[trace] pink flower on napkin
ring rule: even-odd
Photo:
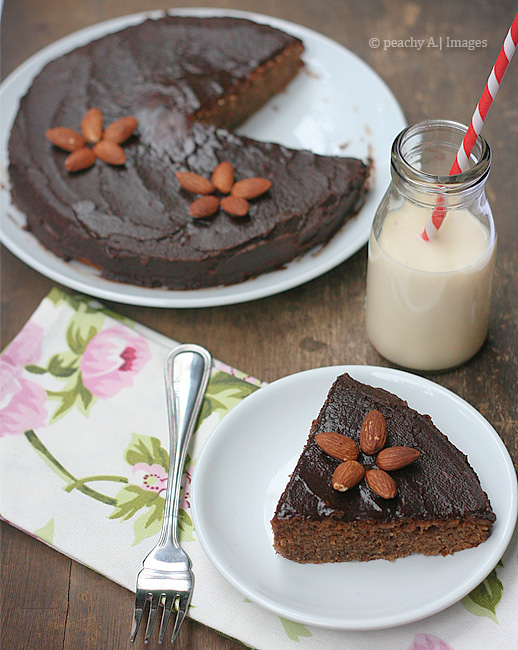
[[[45,406],[47,395],[45,390],[33,382],[25,379],[16,379],[2,391],[4,400],[7,396],[7,403],[0,411],[0,436],[22,434],[25,430],[34,429],[46,426],[47,413]]]
[[[81,361],[81,369],[83,384],[95,397],[106,398],[116,395],[121,389],[132,386],[135,377],[152,357],[147,343],[144,338],[122,327],[112,327],[104,330],[95,335],[89,342],[86,348]]]
[[[46,426],[47,412],[45,406],[47,395],[45,390],[34,382],[23,378],[22,374],[25,366],[31,363],[36,363],[41,358],[41,343],[43,336],[43,328],[33,322],[29,321],[5,351],[0,360],[0,383],[1,393],[0,424],[0,436],[22,434],[25,430],[34,429]]]
[[[409,646],[408,650],[453,650],[453,648],[447,643],[435,635],[424,633],[417,633],[414,637],[412,644]]]
[[[4,385],[4,381],[14,374],[21,376],[24,366],[31,363],[36,363],[40,360],[41,354],[41,344],[44,332],[43,328],[32,321],[28,321],[16,337],[7,348],[0,359],[0,366],[2,373],[2,388]]]
[[[157,464],[149,465],[145,463],[138,463],[133,466],[133,472],[139,474],[140,482],[140,487],[146,490],[155,492],[159,494],[166,489],[168,474],[162,466]]]

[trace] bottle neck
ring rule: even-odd
[[[403,130],[394,141],[391,154],[391,171],[393,183],[398,192],[406,199],[421,206],[433,208],[437,203],[438,195],[445,207],[454,208],[467,207],[485,199],[484,189],[490,171],[491,157],[489,144],[479,135],[469,161],[469,168],[460,174],[448,175],[467,128],[458,123],[442,120],[429,120]]]

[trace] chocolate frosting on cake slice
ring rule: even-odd
[[[489,536],[495,517],[488,499],[466,457],[437,428],[428,415],[423,415],[410,408],[405,401],[385,390],[360,383],[345,374],[336,379],[317,418],[313,423],[308,440],[287,486],[278,503],[272,523],[275,549],[287,558],[301,562],[326,562],[383,558],[392,559],[415,553],[443,555],[478,545]],[[365,415],[374,408],[384,416],[388,428],[387,447],[403,446],[417,449],[421,454],[414,463],[390,473],[397,486],[396,498],[384,499],[374,493],[365,480],[343,493],[332,488],[331,476],[340,462],[323,451],[314,440],[317,433],[332,431],[349,437],[359,444],[360,429]],[[361,450],[357,459],[367,470],[376,468],[376,455],[366,455]]]
[[[21,105],[13,127],[9,147],[12,200],[27,216],[27,228],[48,248],[65,259],[78,259],[99,268],[105,278],[139,285],[186,289],[237,283],[281,266],[318,244],[325,242],[362,207],[369,169],[357,159],[324,156],[240,137],[231,131],[284,87],[301,68],[302,41],[272,27],[237,18],[166,16],[103,37],[50,62],[35,79]],[[137,117],[139,125],[134,135],[123,145],[127,163],[119,168],[97,161],[93,167],[77,173],[68,173],[63,166],[67,153],[49,144],[44,133],[51,127],[64,126],[78,130],[83,115],[94,106],[102,112],[106,125],[127,114]],[[181,188],[175,172],[190,170],[209,178],[220,161],[229,161],[234,167],[236,180],[260,176],[272,181],[271,190],[252,202],[247,216],[238,220],[220,209],[209,219],[193,219],[188,210],[196,196]]]

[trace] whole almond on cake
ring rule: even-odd
[[[84,138],[87,142],[94,144],[98,142],[103,136],[103,117],[101,111],[95,107],[88,110],[81,121],[81,131]]]
[[[345,492],[358,484],[362,479],[365,473],[364,467],[356,461],[352,460],[347,460],[338,465],[332,476],[332,485],[334,489],[340,492]]]
[[[208,179],[194,172],[187,171],[185,172],[177,172],[176,176],[182,188],[187,191],[196,194],[212,194],[215,190],[214,184]]]
[[[200,197],[192,202],[189,209],[191,216],[198,218],[206,218],[215,214],[219,207],[219,200],[216,196],[210,195]]]
[[[225,194],[229,194],[234,183],[234,169],[231,163],[227,161],[221,161],[212,174],[211,180],[216,189]]]
[[[232,216],[237,217],[243,217],[247,215],[249,210],[249,204],[247,200],[240,197],[234,196],[226,196],[221,199],[221,206],[223,210]]]
[[[385,499],[391,499],[395,497],[397,493],[397,488],[394,479],[385,471],[378,469],[371,469],[366,471],[365,477],[368,485],[377,495]]]
[[[387,447],[379,452],[376,461],[379,468],[388,471],[393,471],[404,467],[414,462],[420,456],[420,452],[413,448],[401,446],[396,446],[394,447]]]
[[[116,120],[107,126],[103,135],[104,139],[120,144],[126,142],[136,129],[138,125],[138,120],[132,116],[126,116]]]
[[[315,435],[315,441],[320,448],[326,453],[335,458],[342,461],[349,460],[356,460],[359,454],[359,450],[357,445],[350,437],[334,432],[323,432]]]
[[[80,134],[73,130],[65,127],[55,127],[47,130],[45,135],[50,142],[59,148],[71,152],[83,148],[86,144],[84,139]]]
[[[64,166],[68,172],[77,172],[85,170],[93,166],[95,162],[95,155],[91,149],[84,147],[71,152],[65,160]]]
[[[248,178],[238,181],[232,186],[231,193],[234,196],[243,198],[248,200],[256,198],[268,191],[272,185],[272,182],[267,179],[259,177],[251,177],[253,178]]]
[[[126,156],[124,150],[117,144],[113,141],[103,139],[93,146],[93,151],[95,156],[106,163],[116,166],[123,165],[126,161]]]
[[[361,425],[360,438],[360,448],[365,454],[372,455],[378,452],[385,446],[387,438],[387,423],[382,413],[375,409],[367,413]]]

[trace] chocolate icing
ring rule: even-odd
[[[13,201],[27,216],[27,226],[42,243],[60,257],[80,259],[101,269],[103,277],[142,285],[186,289],[234,283],[278,267],[317,244],[327,241],[362,205],[368,169],[360,160],[328,157],[240,137],[226,129],[200,123],[197,119],[251,80],[257,70],[291,47],[302,49],[301,41],[276,29],[241,19],[166,16],[104,37],[49,63],[34,81],[27,95],[22,99],[9,144],[10,168]],[[106,125],[123,115],[134,115],[140,120],[137,132],[124,146],[128,163],[121,169],[98,162],[91,169],[71,175],[63,167],[67,153],[52,146],[45,138],[46,128],[62,126],[78,129],[82,117],[92,105],[102,110]],[[193,220],[188,211],[194,196],[181,189],[174,173],[188,169],[208,177],[222,159],[232,162],[238,179],[259,175],[273,180],[272,190],[251,205],[248,218],[237,220],[220,210],[213,219]]]
[[[310,520],[330,518],[348,522],[361,521],[392,522],[405,519],[424,520],[441,520],[466,517],[479,518],[492,522],[496,519],[487,496],[482,490],[477,476],[462,453],[438,430],[428,415],[423,415],[410,408],[406,402],[385,390],[362,384],[345,374],[337,378],[330,390],[328,397],[312,427],[308,440],[286,489],[278,503],[275,519],[283,519],[295,516]],[[339,462],[322,451],[314,440],[315,433],[326,431],[336,431],[350,437],[358,443],[361,424],[365,414],[375,408],[384,415],[388,426],[387,446],[408,446],[418,449],[421,455],[413,464],[391,473],[397,485],[398,493],[394,499],[384,500],[371,491],[364,480],[358,486],[343,493],[334,490],[331,485],[331,476]],[[368,469],[375,466],[375,456],[367,456],[360,451],[358,461]]]

